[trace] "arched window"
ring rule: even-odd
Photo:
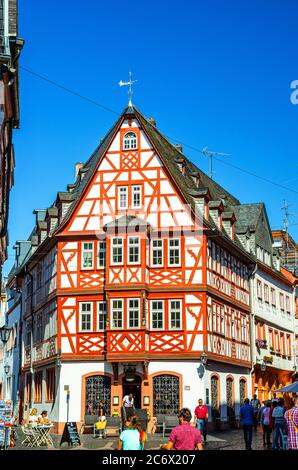
[[[137,137],[135,133],[131,132],[128,132],[124,137],[123,146],[124,150],[136,149],[137,147]]]
[[[214,374],[211,378],[211,401],[212,415],[215,419],[216,418],[220,416],[219,407],[219,378],[215,375]]]
[[[226,398],[227,410],[227,414],[230,420],[234,415],[234,386],[233,382],[234,382],[232,377],[228,377],[226,380]]]
[[[241,406],[244,402],[245,397],[246,399],[246,380],[244,379],[240,379],[239,384],[239,392],[240,404]]]
[[[99,403],[102,399],[107,410],[107,414],[110,415],[111,401],[111,378],[107,376],[101,375],[96,375],[85,378],[86,384],[85,393],[86,391],[85,400],[85,415],[99,415]]]
[[[158,375],[153,378],[153,412],[155,417],[158,414],[178,414],[180,407],[180,388],[179,377],[168,374]]]

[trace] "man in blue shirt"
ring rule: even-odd
[[[253,407],[249,404],[249,400],[250,399],[246,398],[243,405],[241,406],[240,411],[240,415],[242,423],[246,448],[246,450],[252,450],[251,446],[252,442],[252,430],[254,423],[254,411]]]

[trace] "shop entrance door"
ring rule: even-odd
[[[133,381],[129,381],[124,377],[122,382],[123,388],[123,397],[132,393],[134,398],[134,405],[136,409],[140,409],[141,407],[141,377],[137,375],[136,374]]]

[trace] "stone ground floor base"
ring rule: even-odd
[[[232,430],[220,432],[213,432],[207,436],[207,444],[203,447],[208,450],[244,450],[245,448],[242,429],[238,429],[236,430]],[[118,440],[118,438],[108,438],[104,439],[94,438],[91,434],[81,435],[81,446],[74,448],[69,448],[70,451],[75,451],[76,449],[85,450],[112,450],[116,448]],[[161,434],[148,435],[147,449],[152,450],[159,449],[160,445],[167,442],[168,435],[163,438]],[[253,431],[253,437],[252,446],[253,450],[266,450],[263,445],[262,434],[260,427],[257,431]],[[24,438],[20,427],[18,429],[18,439],[16,447],[8,449],[9,451],[18,450],[36,450],[47,449],[46,446],[32,448],[28,448],[20,443]],[[54,444],[54,449],[68,449],[68,447],[60,446],[61,436],[52,433],[52,439]],[[48,450],[52,450],[53,448],[48,448]]]

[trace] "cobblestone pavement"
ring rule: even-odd
[[[207,450],[244,450],[245,448],[242,429],[238,429],[219,432],[215,432],[207,436],[207,444],[203,447]],[[98,450],[102,449],[107,450],[112,450],[116,448],[118,440],[116,437],[109,437],[105,439],[94,438],[91,434],[81,435],[81,446],[69,449],[73,450],[79,449],[82,450]],[[20,444],[24,438],[20,427],[18,430],[18,440],[15,448],[11,448],[8,450],[16,450],[21,449],[36,450],[49,448],[47,450],[58,449],[68,449],[67,443],[60,446],[61,436],[55,434],[51,434],[54,445],[53,449],[45,446],[30,448]],[[164,439],[161,434],[156,434],[154,435],[148,435],[147,449],[159,449],[160,444],[167,442],[167,435]],[[260,428],[256,431],[253,432],[252,450],[268,450],[263,445],[262,434]]]

